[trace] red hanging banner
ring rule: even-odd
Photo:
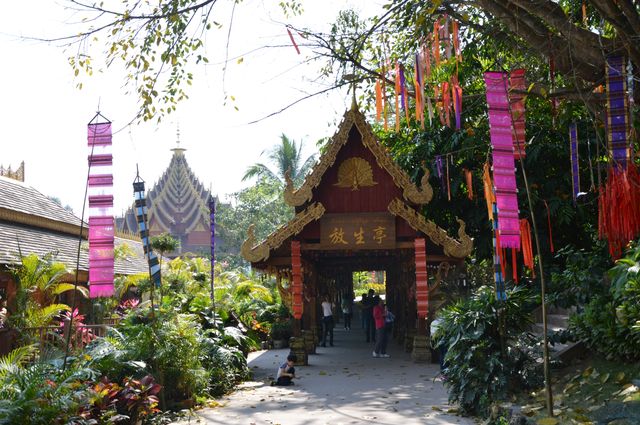
[[[414,242],[416,271],[416,297],[418,318],[426,319],[428,317],[429,305],[429,294],[427,268],[426,255],[426,243],[424,238],[416,238]]]
[[[292,277],[292,312],[295,319],[301,319],[303,312],[303,294],[302,281],[301,258],[301,249],[299,241],[292,241],[291,244]]]

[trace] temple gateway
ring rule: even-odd
[[[353,271],[384,270],[386,275],[386,303],[396,315],[395,337],[411,345],[414,361],[429,361],[427,323],[439,305],[432,301],[442,277],[440,271],[460,268],[472,250],[472,240],[465,232],[465,223],[460,219],[457,239],[423,216],[420,211],[432,198],[433,192],[428,182],[429,174],[426,168],[418,188],[396,163],[376,138],[364,116],[355,105],[345,113],[343,120],[320,159],[301,186],[296,190],[288,177],[284,195],[285,202],[295,208],[295,216],[261,242],[256,240],[251,226],[241,249],[242,256],[257,270],[276,276],[283,300],[291,306],[295,320],[292,349],[306,364],[306,354],[314,352],[322,297],[329,296],[338,306],[341,297],[353,291]]]

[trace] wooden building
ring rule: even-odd
[[[328,295],[336,302],[342,293],[351,293],[353,271],[385,270],[387,276],[386,299],[390,309],[396,313],[398,338],[417,335],[419,350],[414,350],[415,360],[426,360],[426,324],[437,306],[431,303],[429,314],[423,313],[419,321],[416,270],[420,258],[415,248],[423,241],[427,243],[422,256],[432,271],[459,267],[472,250],[472,240],[465,232],[465,224],[461,221],[456,239],[420,213],[423,208],[427,209],[433,193],[428,181],[429,174],[426,168],[418,188],[406,172],[399,167],[375,137],[363,114],[355,106],[346,112],[337,132],[330,141],[320,159],[302,185],[296,190],[289,178],[284,194],[285,201],[295,209],[295,217],[262,241],[256,241],[251,227],[241,250],[243,256],[254,268],[277,276],[279,282],[290,282],[283,294],[301,313],[298,325],[303,330],[313,331],[318,325],[321,296]],[[294,276],[298,260],[301,264],[302,296],[297,298],[302,305],[296,306],[296,284]],[[437,290],[439,275],[432,272],[429,293]],[[418,266],[418,274],[426,286],[424,271]]]
[[[153,237],[167,232],[180,241],[180,247],[176,252],[164,254],[171,258],[188,253],[201,254],[210,252],[210,235],[208,202],[210,195],[209,191],[205,188],[191,169],[184,154],[186,149],[178,147],[172,149],[173,154],[169,166],[147,194],[149,234]],[[119,229],[130,232],[137,232],[137,224],[133,206],[126,211],[123,218],[117,219],[117,225]]]
[[[65,264],[70,271],[75,271],[77,262],[81,221],[78,217],[34,188],[20,181],[0,176],[0,299],[6,300],[11,314],[15,292],[15,283],[10,269],[21,264],[21,257],[33,254],[40,256],[51,255],[54,260]],[[128,245],[124,256],[116,258],[114,270],[116,275],[130,275],[148,272],[148,267],[140,239],[133,235],[116,234],[115,241],[116,246]],[[88,254],[87,227],[85,222],[82,231],[82,241],[80,248],[78,273],[79,283],[86,284],[88,280]],[[62,280],[69,282],[75,282],[75,273],[72,272]]]

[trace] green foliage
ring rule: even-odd
[[[623,258],[619,259],[614,267],[610,269],[608,274],[611,284],[608,291],[597,295],[585,306],[583,311],[571,317],[570,324],[577,337],[584,341],[590,348],[603,354],[608,359],[619,359],[630,362],[640,360],[640,354],[640,291],[640,242],[636,241]]]
[[[566,308],[572,306],[587,304],[593,297],[604,295],[608,291],[603,281],[607,269],[610,265],[610,261],[606,246],[602,241],[595,241],[592,250],[578,249],[571,246],[567,246],[559,250],[556,257],[564,267],[560,266],[560,270],[551,273],[551,281],[548,287],[548,301],[560,307]]]
[[[293,328],[292,323],[290,319],[282,321],[277,321],[272,324],[270,335],[273,340],[288,340],[292,335]]]
[[[180,241],[168,233],[163,233],[157,236],[152,236],[150,239],[152,248],[162,257],[165,253],[169,253],[174,252],[179,249],[180,245]]]
[[[302,154],[303,143],[298,144],[293,140],[289,139],[285,134],[281,134],[281,143],[272,148],[268,153],[269,162],[277,169],[275,173],[267,166],[261,163],[257,163],[249,167],[245,173],[242,179],[244,181],[255,177],[259,180],[263,179],[270,183],[274,183],[282,189],[285,185],[285,174],[288,173],[295,186],[301,184],[314,162],[315,155],[311,155],[307,159],[303,161]]]
[[[265,179],[259,179],[255,184],[231,195],[231,204],[219,204],[217,216],[217,229],[225,243],[217,252],[216,257],[218,261],[227,263],[231,269],[245,264],[238,253],[239,248],[247,236],[247,229],[251,224],[255,224],[255,232],[257,240],[262,240],[279,227],[293,217],[293,208],[286,205],[282,197],[282,185],[276,181]]]
[[[87,389],[83,382],[96,377],[95,373],[92,369],[72,367],[63,372],[58,363],[41,362],[30,364],[25,364],[26,356],[31,355],[32,349],[20,348],[0,359],[0,363],[2,370],[0,374],[0,424],[22,424],[43,425],[69,423],[76,419],[78,413],[89,397]]]
[[[445,357],[447,382],[450,402],[458,402],[465,413],[486,415],[491,404],[506,399],[511,390],[521,389],[538,384],[540,372],[536,367],[535,341],[528,330],[531,320],[530,312],[535,300],[528,289],[520,286],[507,291],[507,301],[503,302],[496,300],[493,288],[485,286],[480,288],[470,297],[441,310],[442,323],[433,337],[437,346],[444,344],[448,349]]]

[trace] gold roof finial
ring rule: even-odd
[[[177,136],[176,143],[176,147],[170,150],[174,152],[174,154],[182,154],[186,149],[180,147],[180,132],[179,123],[178,122],[177,127],[176,138]]]

